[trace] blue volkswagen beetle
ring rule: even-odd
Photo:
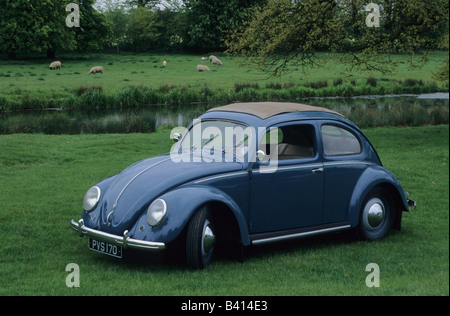
[[[170,153],[136,163],[119,174],[106,179],[87,191],[83,203],[82,219],[71,222],[71,226],[81,237],[87,236],[90,250],[121,258],[128,248],[143,251],[159,251],[176,245],[185,251],[187,264],[194,269],[202,269],[211,262],[218,247],[225,245],[241,252],[243,247],[356,228],[363,238],[373,241],[385,237],[392,228],[401,229],[402,213],[415,205],[393,174],[384,168],[374,148],[358,127],[343,116],[328,109],[293,103],[264,102],[260,103],[238,103],[211,109],[194,121],[181,133],[172,133],[176,141]]]

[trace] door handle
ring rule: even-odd
[[[312,172],[316,174],[321,174],[325,171],[324,170],[323,168],[315,168],[317,169],[313,169]]]

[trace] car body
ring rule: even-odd
[[[185,251],[188,265],[199,270],[210,263],[218,246],[224,244],[235,248],[239,254],[243,247],[356,228],[365,239],[377,240],[387,235],[391,228],[401,229],[402,213],[415,205],[393,174],[384,168],[374,148],[357,126],[340,114],[323,108],[293,103],[262,102],[258,103],[237,103],[212,109],[193,121],[182,134],[174,134],[177,141],[170,153],[136,163],[119,174],[102,181],[86,193],[82,218],[78,221],[71,220],[71,227],[82,236],[89,236],[89,249],[121,258],[124,250],[158,251],[178,244]]]

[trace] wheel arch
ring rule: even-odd
[[[403,211],[409,211],[407,202],[404,191],[396,177],[387,170],[379,166],[372,166],[363,173],[355,186],[351,199],[349,207],[349,221],[352,227],[356,227],[359,225],[360,213],[365,200],[372,190],[379,186],[389,193],[393,203],[392,207],[394,208],[395,216],[393,228],[400,230]]]
[[[380,187],[382,188],[387,192],[389,192],[391,200],[393,205],[390,205],[393,207],[395,214],[394,219],[393,228],[400,231],[401,229],[401,224],[403,211],[405,211],[409,209],[407,208],[405,209],[403,204],[403,200],[401,195],[397,188],[391,183],[387,182],[383,182],[378,184],[376,187]]]
[[[208,206],[211,210],[215,220],[219,224],[220,233],[225,233],[226,236],[232,238],[238,238],[242,245],[246,246],[250,244],[250,239],[248,231],[247,222],[240,208],[237,204],[230,196],[214,187],[204,186],[188,186],[186,187],[181,187],[167,193],[160,197],[165,200],[168,206],[167,216],[164,230],[171,232],[171,240],[175,239],[185,231],[190,220],[195,213],[204,206]],[[224,230],[229,228],[229,231]]]

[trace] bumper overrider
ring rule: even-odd
[[[128,231],[125,231],[122,236],[115,235],[106,233],[101,231],[90,228],[85,226],[82,218],[77,222],[71,219],[71,227],[79,233],[80,237],[86,236],[94,239],[99,240],[110,243],[110,244],[123,247],[123,249],[135,249],[147,251],[153,251],[164,250],[166,247],[165,243],[139,240],[130,238]]]

